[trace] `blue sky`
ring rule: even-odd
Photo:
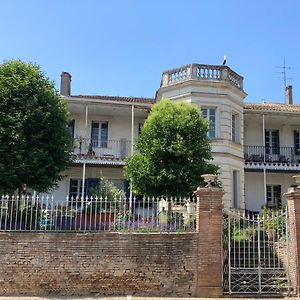
[[[255,0],[251,1],[235,0],[218,1],[188,0],[28,0],[0,0],[0,62],[9,59],[19,59],[38,63],[46,74],[59,85],[61,71],[69,71],[72,75],[72,94],[93,94],[153,97],[160,84],[162,71],[189,63],[219,64],[224,54],[227,55],[228,66],[244,77],[244,87],[248,95],[245,101],[258,102],[264,100],[272,102],[284,102],[283,81],[278,66],[282,66],[284,56],[287,65],[293,67],[286,74],[293,79],[287,82],[293,85],[295,103],[300,103],[300,40],[299,36],[300,20],[300,2],[296,0]]]

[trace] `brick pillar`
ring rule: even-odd
[[[294,293],[299,295],[299,285],[300,257],[300,253],[299,249],[300,245],[300,188],[299,186],[296,188],[290,188],[285,195],[287,200],[289,219],[289,274],[292,286]]]
[[[222,280],[222,197],[224,193],[221,188],[208,187],[202,188],[198,187],[196,192],[197,200],[197,220],[196,220],[198,235],[198,273],[196,291],[196,297],[220,297],[223,295]]]

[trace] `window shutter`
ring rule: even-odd
[[[297,155],[298,155],[299,143],[299,132],[295,130],[294,131],[294,154]]]

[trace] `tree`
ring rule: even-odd
[[[126,160],[125,169],[125,174],[130,178],[132,191],[137,195],[156,196],[190,196],[199,184],[201,174],[210,173],[216,173],[218,168],[208,162],[212,159],[210,145],[207,136],[207,121],[201,117],[201,113],[196,106],[186,103],[174,103],[169,100],[163,100],[153,106],[151,111],[136,142],[136,152]]]
[[[87,208],[87,211],[93,212],[97,212],[103,210],[108,210],[110,211],[115,209],[119,209],[121,201],[124,200],[125,196],[125,192],[118,188],[112,181],[105,179],[101,178],[100,183],[97,187],[92,190],[92,195],[91,200]]]
[[[61,101],[59,94],[55,89],[52,81],[41,71],[40,67],[34,64],[11,60],[0,65],[0,192],[10,193],[19,188],[19,193],[25,186],[40,192],[45,192],[54,187],[62,177],[61,173],[65,170],[70,160],[72,143],[71,138],[67,130],[68,117],[65,105]]]

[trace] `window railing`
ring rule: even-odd
[[[296,164],[300,163],[300,150],[293,147],[275,147],[255,146],[244,146],[244,154],[245,162],[248,163],[254,162],[257,163],[296,163]]]
[[[90,159],[105,159],[118,160],[122,160],[129,156],[131,147],[131,141],[126,139],[102,140],[97,140],[80,137],[76,137],[78,138],[74,138],[74,144],[73,153],[77,159],[87,158]]]

